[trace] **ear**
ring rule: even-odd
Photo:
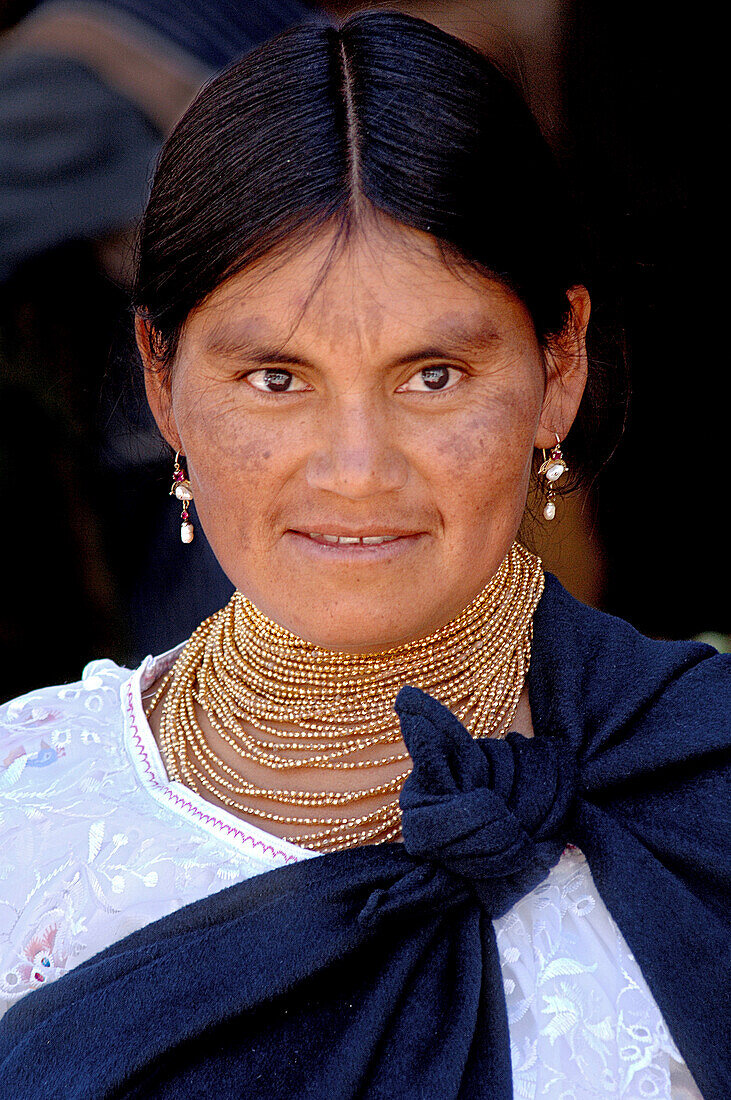
[[[547,449],[556,445],[556,435],[562,442],[567,435],[577,413],[586,383],[588,367],[586,345],[586,336],[591,306],[589,294],[583,285],[571,287],[567,292],[570,304],[570,315],[565,329],[552,343],[546,354],[546,386],[535,446]]]
[[[162,369],[154,354],[151,339],[150,323],[138,314],[135,319],[135,336],[138,349],[143,363],[145,387],[148,403],[161,434],[175,452],[183,450],[173,414],[171,381],[168,372]]]

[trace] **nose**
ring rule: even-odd
[[[395,429],[385,409],[380,408],[377,402],[365,396],[349,395],[329,404],[319,428],[320,437],[308,460],[307,471],[308,486],[353,500],[360,500],[403,489],[408,478],[408,463],[398,444]]]

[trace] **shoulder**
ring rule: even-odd
[[[96,660],[86,666],[80,680],[76,682],[37,689],[0,706],[0,792],[16,789],[24,776],[26,783],[34,776],[45,781],[70,766],[79,764],[82,758],[95,755],[94,746],[109,747],[113,730],[120,724],[120,687],[130,677],[130,671],[109,660]]]
[[[85,937],[87,912],[82,903],[85,890],[94,892],[103,913],[117,912],[103,895],[98,872],[90,866],[102,847],[107,817],[114,821],[129,766],[125,760],[120,688],[131,674],[110,660],[90,663],[80,681],[36,690],[0,706],[0,896],[0,1015],[19,996],[61,975],[73,963]]]
[[[713,740],[731,737],[731,656],[719,654],[712,646],[692,641],[666,641],[649,638],[621,619],[588,607],[573,598],[552,575],[547,574],[545,591],[536,611],[531,690],[531,705],[550,722],[580,724],[585,737],[601,733],[602,741],[623,729],[660,724],[668,731],[674,729],[682,736],[700,735],[702,728],[711,732]]]

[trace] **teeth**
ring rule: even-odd
[[[368,545],[374,545],[386,542],[394,541],[398,536],[374,536],[358,537],[340,536],[316,533],[310,533],[309,537],[313,539],[325,541],[330,544],[353,545],[357,544]]]

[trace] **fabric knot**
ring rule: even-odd
[[[576,794],[576,762],[571,752],[558,740],[545,737],[529,739],[512,732],[504,740],[474,739],[448,708],[417,688],[404,687],[395,701],[405,744],[413,760],[413,768],[403,787],[400,799],[404,845],[411,856],[437,865],[468,883],[492,917],[498,917],[545,878],[564,850],[566,817]]]

